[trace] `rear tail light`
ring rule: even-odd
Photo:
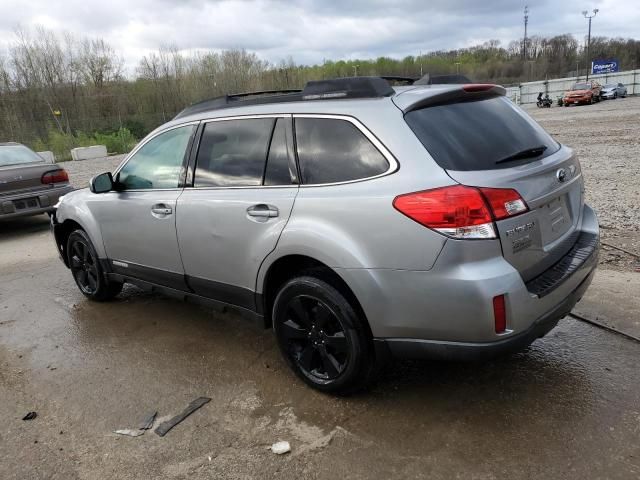
[[[416,222],[450,237],[460,239],[487,239],[496,238],[496,231],[494,225],[494,220],[498,220],[519,214],[529,210],[523,200],[515,190],[487,188],[482,189],[460,185],[441,188],[401,195],[394,199],[393,206],[399,211]]]
[[[506,330],[506,319],[505,296],[503,295],[498,295],[493,298],[494,317],[495,323],[495,333],[504,333]]]
[[[516,190],[510,189],[484,188],[480,188],[480,190],[483,194],[488,202],[494,214],[495,220],[499,220],[520,214],[526,212],[528,208],[524,201]]]
[[[41,180],[41,184],[49,184],[60,183],[69,181],[68,173],[63,169],[57,169],[59,170],[54,170],[46,172],[42,175]]]

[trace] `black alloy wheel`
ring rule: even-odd
[[[332,310],[319,299],[306,295],[299,295],[291,299],[286,307],[286,318],[281,328],[281,334],[291,356],[305,375],[322,380],[332,380],[336,378],[345,370],[350,358],[350,349],[344,328]]]
[[[82,292],[88,295],[95,294],[98,288],[98,281],[99,275],[96,257],[83,238],[78,238],[70,243],[70,267],[75,280]]]
[[[273,304],[272,317],[274,329],[280,350],[286,362],[296,375],[313,388],[328,393],[347,394],[369,387],[381,363],[377,361],[369,328],[353,297],[341,287],[337,286],[332,278],[321,271],[289,279],[279,290]]]
[[[110,300],[121,292],[123,284],[109,280],[105,275],[96,252],[87,234],[83,230],[79,229],[71,233],[67,241],[67,248],[66,252],[69,266],[75,281],[78,287],[83,294],[92,300],[101,301]]]

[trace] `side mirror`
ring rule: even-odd
[[[95,194],[104,193],[114,190],[114,184],[112,175],[109,171],[98,175],[94,177],[90,180],[90,191]]]

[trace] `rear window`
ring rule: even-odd
[[[505,97],[492,97],[494,98],[433,106],[409,112],[405,116],[405,120],[432,157],[442,168],[461,171],[508,168],[532,162],[553,154],[559,149],[559,144],[525,113]],[[525,158],[517,158],[511,161],[504,160],[532,149],[543,153]]]
[[[44,162],[44,159],[28,148],[22,145],[0,145],[0,166],[4,166],[15,165],[40,162],[39,163]]]

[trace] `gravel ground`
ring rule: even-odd
[[[610,247],[614,246],[636,254],[640,254],[640,214],[638,208],[640,204],[640,159],[637,151],[640,146],[640,97],[631,97],[624,99],[611,100],[592,105],[565,108],[554,106],[550,109],[539,109],[532,105],[524,107],[538,122],[560,142],[575,149],[580,159],[586,186],[586,200],[597,212],[601,227],[602,247],[600,262],[605,268],[630,271],[640,271],[640,258]]]
[[[580,158],[586,185],[586,198],[588,203],[595,208],[600,221],[603,244],[600,263],[607,268],[628,271],[640,271],[640,214],[637,207],[640,203],[640,160],[637,152],[640,145],[640,97],[605,101],[595,105],[563,108],[555,106],[550,109],[539,109],[532,105],[525,106],[526,110],[548,131],[560,142],[574,148]],[[65,162],[64,166],[70,174],[72,184],[77,188],[85,188],[92,176],[102,172],[114,170],[125,156],[118,155],[99,159]],[[637,254],[630,255],[622,250]]]
[[[72,184],[75,188],[83,188],[87,187],[90,179],[97,174],[109,171],[113,171],[120,163],[124,159],[125,155],[115,155],[109,157],[78,161],[69,161],[62,163],[63,166],[68,173]]]

